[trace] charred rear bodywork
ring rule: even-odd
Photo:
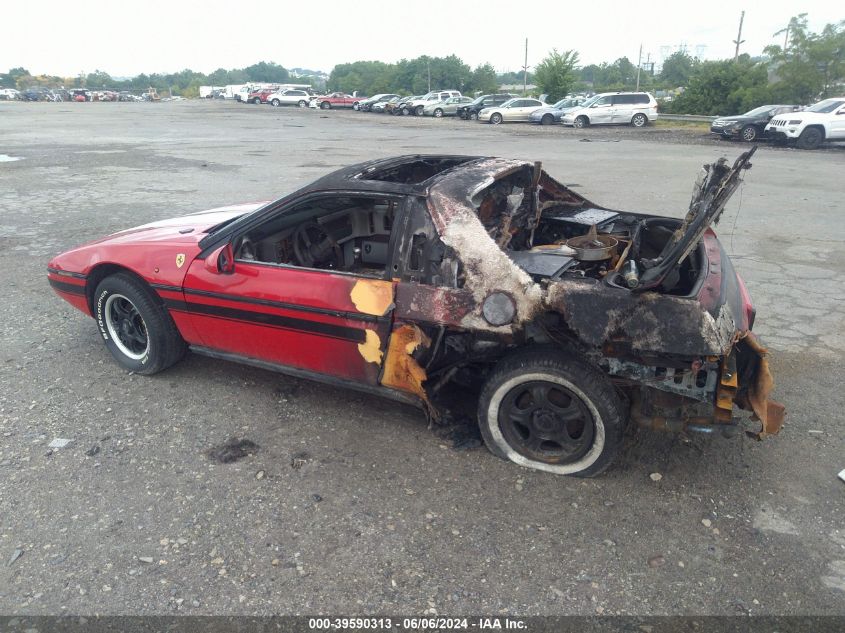
[[[612,381],[630,404],[631,418],[652,428],[709,430],[734,423],[734,406],[748,410],[763,423],[758,437],[779,432],[784,408],[768,399],[772,386],[766,351],[751,332],[755,313],[744,286],[712,230],[754,153],[751,149],[730,166],[723,160],[705,166],[695,186],[686,218],[676,219],[610,210],[593,203],[549,177],[538,164],[498,159],[480,159],[448,166],[430,184],[419,210],[408,215],[409,229],[399,250],[406,253],[397,269],[396,320],[415,324],[426,337],[413,351],[427,378],[421,383],[427,403],[437,402],[439,391],[452,382],[484,371],[510,350],[529,345],[548,345],[588,360]]]

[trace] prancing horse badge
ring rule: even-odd
[[[185,261],[185,255],[186,254],[180,253],[176,255],[176,262],[177,268],[181,268],[184,265]]]

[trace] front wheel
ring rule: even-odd
[[[252,101],[253,104],[259,104],[261,103],[260,98],[254,98]]]
[[[545,114],[541,119],[540,123],[545,126],[552,125],[554,121],[554,118],[552,114]]]
[[[812,150],[816,149],[821,146],[824,139],[824,134],[819,128],[811,127],[805,129],[798,138],[797,143],[797,147],[801,149]]]
[[[502,115],[499,113],[493,113],[490,117],[489,121],[491,124],[498,125],[498,124],[502,123],[503,119]]]
[[[360,107],[359,103],[357,102],[356,102],[352,104],[352,109],[356,111],[358,111]]]
[[[742,139],[747,142],[753,142],[757,139],[758,133],[756,127],[752,125],[748,125],[742,129],[740,134]]]
[[[589,120],[584,116],[580,116],[575,119],[573,124],[575,128],[586,128],[589,124]]]
[[[322,109],[326,109],[326,110],[331,108],[331,104],[328,102],[321,102],[320,107]]]
[[[421,116],[423,115],[424,107],[420,105],[421,106],[416,106],[414,113],[416,116]]]
[[[641,113],[637,113],[632,117],[631,124],[634,127],[639,128],[644,127],[648,123],[648,119],[646,115]]]
[[[564,475],[593,476],[606,470],[620,450],[627,418],[622,404],[613,387],[601,373],[584,362],[547,348],[525,350],[499,362],[483,387],[479,402],[478,416],[481,433],[488,448],[496,455],[528,468]]]
[[[474,121],[478,120],[478,114],[477,112],[473,112],[469,115],[469,119]]]
[[[146,375],[154,374],[174,364],[185,354],[186,346],[167,310],[141,281],[127,274],[120,273],[105,278],[96,288],[94,312],[98,327],[108,349],[119,364],[129,371]]]
[[[440,108],[436,108],[433,113],[434,117],[440,118],[444,116],[444,111]]]
[[[278,99],[274,99],[271,101],[271,105],[275,107],[279,107],[281,102]]]

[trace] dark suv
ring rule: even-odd
[[[477,120],[479,111],[487,107],[492,107],[500,105],[517,95],[506,93],[499,93],[480,96],[470,103],[461,106],[457,108],[456,116],[462,119],[469,120]]]
[[[721,117],[714,120],[711,124],[710,132],[725,138],[737,138],[750,143],[766,137],[765,129],[770,120],[778,114],[786,114],[802,110],[799,105],[763,105],[741,115]]]

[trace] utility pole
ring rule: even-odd
[[[427,64],[428,82],[428,92],[431,92],[431,79],[430,64],[430,60],[427,60]]]
[[[786,53],[788,45],[789,35],[790,29],[790,25],[788,24],[785,30],[785,35],[783,51]]]
[[[636,91],[639,92],[640,82],[641,61],[642,53],[642,44],[640,44],[638,58],[637,70],[636,81]]]
[[[525,53],[523,69],[524,71],[523,92],[523,96],[525,96],[527,91],[527,72],[528,66],[527,62],[528,58],[528,37],[525,40]]]
[[[741,37],[745,12],[744,9],[741,13],[738,32],[737,39],[732,42],[736,44],[734,61],[735,63],[738,61],[739,51],[740,45],[746,40],[742,40]]]

